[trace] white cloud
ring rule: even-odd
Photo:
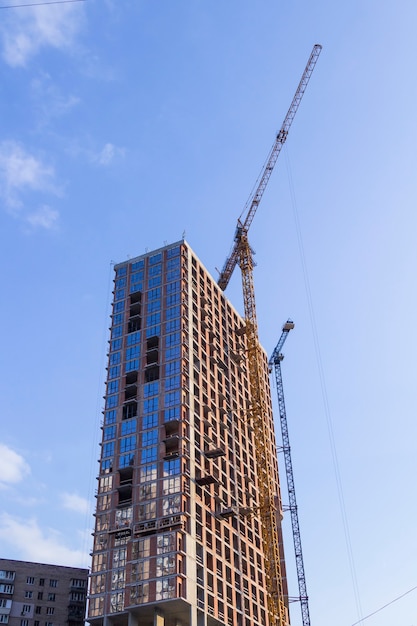
[[[85,514],[90,511],[90,504],[88,500],[76,494],[72,493],[63,493],[62,496],[62,503],[64,508],[80,513]]]
[[[0,143],[0,190],[1,194],[5,199],[8,208],[16,208],[20,207],[22,203],[19,196],[20,192],[26,189],[40,191],[52,191],[56,192],[53,181],[54,179],[54,171],[52,167],[46,165],[39,159],[28,152],[18,143],[14,141],[4,141]]]
[[[0,487],[17,483],[24,479],[30,472],[30,468],[29,466],[22,456],[4,444],[0,444]]]
[[[0,538],[9,544],[18,551],[20,558],[27,560],[38,562],[52,563],[69,566],[79,566],[84,567],[89,558],[86,553],[79,549],[72,549],[66,546],[60,533],[52,529],[42,530],[35,519],[27,519],[21,520],[13,517],[8,514],[4,514],[0,516]]]
[[[25,219],[32,227],[36,228],[40,227],[49,230],[56,228],[59,217],[59,214],[57,210],[53,209],[46,205],[40,207],[37,211],[27,215]]]
[[[59,195],[60,191],[56,185],[54,169],[46,164],[29,152],[20,144],[14,141],[2,141],[0,145],[0,195],[3,199],[6,207],[15,217],[21,217],[33,228],[42,228],[50,230],[56,228],[59,216],[58,211],[45,204],[41,206],[36,210],[22,215],[22,209],[24,205],[23,197],[28,192],[45,193]]]
[[[113,143],[106,143],[102,149],[93,159],[97,163],[100,165],[106,166],[110,164],[117,156],[124,156],[125,152],[123,148],[116,147]]]
[[[62,50],[69,49],[74,44],[76,36],[80,30],[84,13],[83,3],[65,4],[55,5],[27,7],[23,10],[17,10],[10,13],[7,20],[3,22],[0,32],[3,46],[3,58],[11,67],[25,66],[31,57],[38,53],[44,47],[51,47]]]

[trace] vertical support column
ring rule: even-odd
[[[129,612],[128,617],[128,626],[138,626],[138,617],[131,612]]]
[[[154,618],[154,625],[152,626],[163,626],[165,625],[165,621],[164,614],[159,609],[155,609]]]

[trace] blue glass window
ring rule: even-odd
[[[147,338],[156,336],[160,336],[161,332],[161,326],[159,325],[155,326],[153,326],[146,329],[146,336]]]
[[[137,283],[143,280],[144,276],[144,272],[142,271],[134,273],[131,274],[131,283]]]
[[[120,367],[121,366],[117,365],[109,368],[109,379],[111,379],[116,378],[120,376]],[[120,356],[120,353],[119,354]]]
[[[180,281],[176,281],[168,284],[167,283],[166,290],[167,295],[180,291]]]
[[[158,443],[158,429],[152,429],[154,430],[149,430],[143,433],[142,436],[142,446],[143,448],[154,445]]]
[[[175,307],[168,308],[166,312],[166,319],[169,320],[179,317],[180,317],[180,307],[178,306],[173,306]]]
[[[119,458],[119,468],[123,468],[128,467],[133,465],[134,461],[134,453],[127,453],[129,454],[121,455]]]
[[[110,381],[107,385],[107,393],[109,394],[113,394],[119,391],[119,380],[112,380],[114,381]]]
[[[180,416],[180,407],[179,406],[175,406],[164,410],[164,421],[166,422],[174,420],[179,420]]]
[[[121,353],[119,352],[113,352],[115,353],[111,353],[109,359],[109,364],[112,365],[116,365],[120,363],[121,361]]]
[[[112,457],[114,454],[115,444],[114,440],[113,442],[110,442],[103,444],[102,451],[102,457],[105,458]]]
[[[140,331],[136,331],[132,333],[130,333],[127,337],[127,345],[130,346],[139,343],[141,338],[141,334]]]
[[[116,394],[112,396],[108,396],[106,400],[106,409],[115,407],[118,403],[118,394]]]
[[[171,347],[180,343],[180,334],[181,333],[178,332],[167,335],[165,339],[165,344],[167,348]]]
[[[160,323],[161,319],[161,314],[160,312],[156,312],[147,316],[147,325],[148,327],[153,326]]]
[[[177,258],[172,258],[167,261],[167,270],[169,271],[175,269],[180,268],[180,260],[177,256]]]
[[[113,314],[112,325],[115,326],[123,323],[123,319],[124,317],[123,313],[119,313],[114,315]]]
[[[165,383],[165,387],[166,391],[167,391],[180,388],[180,375],[175,375],[177,376],[172,376],[166,379]]]
[[[148,283],[148,289],[151,289],[160,286],[162,281],[161,280],[161,275],[149,278]]]
[[[111,470],[112,466],[112,460],[108,459],[106,459],[101,462],[101,471],[103,472],[107,472]]]
[[[121,434],[122,436],[130,434],[136,432],[137,423],[137,419],[127,419],[122,422],[121,429]]]
[[[148,303],[147,308],[148,315],[150,313],[152,313],[160,310],[161,306],[161,302],[160,299],[158,299]]]
[[[178,317],[177,319],[173,319],[166,322],[165,328],[165,332],[168,333],[175,331],[180,329],[180,320]]]
[[[115,293],[115,301],[120,300],[125,298],[126,292],[124,288],[120,289],[117,289]]]
[[[166,305],[167,307],[180,304],[181,298],[179,291],[178,293],[171,294],[167,295],[166,300]]]
[[[116,438],[115,437],[116,431],[116,427],[113,425],[114,426],[109,426],[104,429],[104,439],[105,441]]]
[[[135,346],[127,348],[126,351],[126,360],[130,360],[136,357],[139,357],[140,355],[140,345],[135,345]]]
[[[180,269],[173,269],[175,270],[168,271],[167,274],[167,282],[172,282],[170,281],[178,280],[180,277]]]
[[[127,272],[127,265],[120,267],[116,269],[116,277],[125,276]]]
[[[164,477],[166,476],[170,476],[180,474],[180,459],[173,459],[175,460],[164,461],[163,468]]]
[[[126,286],[126,277],[121,278],[117,279],[115,284],[116,286],[116,288],[121,288]]]
[[[165,364],[165,374],[167,377],[176,374],[180,372],[180,362],[178,361],[173,361]]]
[[[157,426],[158,424],[158,414],[156,413],[152,413],[143,417],[143,429],[153,428]]]
[[[164,407],[169,407],[180,403],[180,391],[172,391],[174,392],[169,392],[165,394],[165,402]]]
[[[132,371],[138,370],[139,368],[139,359],[134,359],[132,360],[127,362],[125,368],[126,373]]]
[[[140,260],[135,262],[131,264],[131,271],[133,272],[144,268],[144,259],[142,259]]]
[[[157,456],[158,446],[152,446],[154,447],[150,447],[142,449],[141,454],[141,463],[144,464],[157,460]]]
[[[162,273],[162,268],[161,264],[156,264],[154,265],[149,267],[148,271],[148,275],[149,277],[158,276]]]
[[[136,446],[136,437],[137,436],[134,435],[120,439],[120,454],[123,454],[130,451],[135,450]]]
[[[105,423],[108,424],[112,424],[116,422],[116,410],[110,410],[105,413]]]
[[[116,313],[123,311],[125,306],[125,302],[124,301],[120,301],[115,303],[113,308],[113,312]]]
[[[158,410],[158,397],[154,397],[149,399],[144,400],[144,413],[151,413]]]
[[[139,283],[135,283],[130,286],[130,293],[134,293],[139,291],[142,292],[143,290],[143,282],[137,282]]]
[[[166,350],[165,355],[166,361],[168,361],[174,359],[178,359],[180,356],[180,346],[175,346]]]
[[[181,247],[177,246],[168,250],[167,251],[167,258],[171,258],[177,256],[179,256],[180,252],[180,248]]]
[[[159,253],[149,257],[149,264],[152,265],[156,264],[161,262],[162,258],[162,254],[160,253]]]
[[[119,338],[112,341],[111,342],[111,351],[119,350],[122,346],[122,340],[123,339]]]
[[[114,326],[112,329],[111,333],[111,337],[114,338],[121,337],[123,333],[123,325],[118,325],[120,326]]]
[[[159,381],[153,381],[155,382],[146,383],[144,386],[144,397],[147,398],[151,396],[157,395],[159,392]]]
[[[157,288],[159,287],[152,289],[148,292],[148,302],[152,300],[154,300],[160,298],[161,294],[161,288]]]

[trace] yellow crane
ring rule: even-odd
[[[284,591],[284,583],[281,562],[282,554],[281,543],[280,512],[281,508],[274,478],[274,460],[270,439],[269,425],[266,419],[268,398],[266,394],[264,357],[259,341],[253,275],[253,255],[248,239],[248,232],[283,145],[321,51],[321,45],[316,44],[312,51],[289,109],[268,156],[266,163],[255,185],[255,190],[249,198],[242,213],[247,215],[243,221],[239,219],[237,225],[232,252],[225,262],[218,281],[220,288],[225,289],[237,264],[241,269],[248,356],[249,375],[251,391],[251,414],[256,446],[256,459],[259,493],[259,515],[261,520],[267,594],[267,609],[269,617],[269,626],[285,626],[289,625],[288,600]]]

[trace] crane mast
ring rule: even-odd
[[[303,626],[310,626],[310,620],[308,599],[305,574],[297,507],[293,472],[287,420],[281,368],[281,362],[284,358],[281,350],[287,338],[290,331],[294,328],[294,324],[291,320],[287,320],[283,327],[281,336],[275,348],[269,361],[270,369],[274,369],[275,373],[282,440],[282,449],[284,457],[289,501],[289,508],[291,519],[293,539],[295,555],[299,594]]]
[[[220,288],[225,290],[237,263],[241,270],[248,356],[249,377],[251,394],[251,415],[255,438],[255,459],[257,468],[259,495],[259,514],[261,521],[261,538],[264,556],[267,597],[268,626],[289,626],[288,597],[284,580],[282,562],[283,557],[281,519],[281,499],[274,469],[275,456],[271,443],[270,427],[267,421],[267,403],[268,399],[264,373],[263,353],[259,343],[253,275],[253,258],[248,239],[248,232],[283,145],[321,51],[321,45],[315,45],[313,49],[283,124],[277,135],[264,167],[255,186],[255,190],[245,205],[246,215],[243,221],[238,220],[232,252],[223,268],[218,281]]]

